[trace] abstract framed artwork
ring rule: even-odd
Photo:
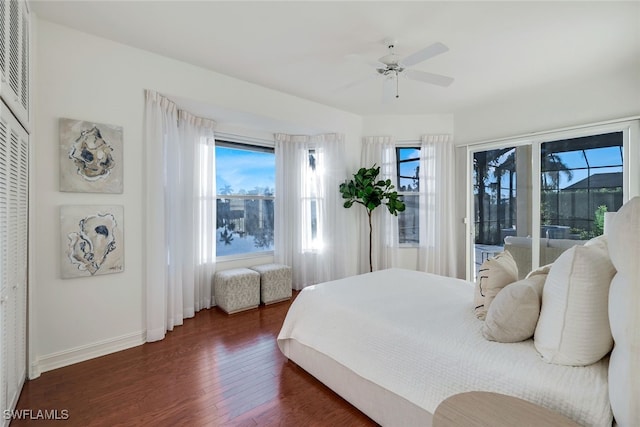
[[[59,118],[60,169],[60,191],[69,192],[123,193],[123,128],[118,126],[64,118]]]
[[[124,210],[122,205],[68,205],[60,207],[61,239],[61,275],[63,279],[85,277],[122,272],[124,268]]]

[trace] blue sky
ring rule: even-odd
[[[564,163],[570,168],[585,168],[583,169],[573,170],[573,175],[570,182],[564,173],[560,175],[560,188],[564,188],[586,178],[589,171],[586,166],[591,166],[591,174],[615,172],[622,172],[622,166],[612,167],[622,164],[622,161],[619,147],[605,147],[603,148],[591,149],[585,150],[587,159],[585,159],[581,151],[577,151],[558,153],[558,155]],[[612,166],[605,168],[602,166]]]
[[[258,152],[254,151],[236,149],[218,146],[216,149],[216,185],[218,190],[228,185],[232,188],[233,194],[237,194],[241,190],[250,191],[257,187],[275,189],[275,157],[273,153]]]
[[[409,148],[405,148],[407,149],[403,149],[399,150],[399,155],[400,155],[398,160],[405,160],[411,158],[419,158],[420,153],[420,149]]]
[[[572,178],[570,181],[565,173],[560,173],[560,188],[562,189],[567,187],[586,178],[590,171],[591,175],[605,173],[622,172],[622,159],[620,147],[616,146],[608,147],[586,149],[585,151],[579,150],[555,153],[568,169],[572,169]],[[504,189],[509,187],[509,174],[503,174],[501,180],[501,185]],[[504,161],[511,152],[506,152],[496,163]]]
[[[275,189],[275,157],[273,153],[251,151],[217,146],[216,151],[216,185],[218,190],[228,185],[232,188],[234,194],[238,194],[239,190],[251,191],[257,187]],[[607,147],[605,148],[586,150],[590,166],[618,165],[621,161],[619,147]],[[564,163],[571,168],[587,167],[581,151],[570,152],[558,153]],[[563,188],[587,177],[587,170],[573,170],[573,179],[569,182],[563,173],[560,178],[560,187]],[[419,150],[401,150],[401,160],[419,155]],[[591,169],[592,173],[600,173],[621,171],[621,168]],[[414,165],[410,163],[405,166],[411,168],[409,175],[414,173]]]

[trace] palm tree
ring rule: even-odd
[[[234,239],[233,236],[233,232],[230,231],[225,227],[221,233],[220,236],[220,241],[225,243],[224,244],[229,246]]]
[[[231,195],[233,192],[233,190],[231,186],[227,184],[228,185],[225,185],[219,189],[219,194],[222,195]]]
[[[479,223],[477,239],[476,241],[480,243],[485,243],[489,237],[485,235],[485,218],[484,199],[487,193],[486,188],[488,184],[489,174],[490,169],[493,169],[495,177],[498,181],[502,173],[507,170],[515,170],[515,150],[511,147],[478,152],[474,153],[473,165],[475,174],[477,189],[478,223]],[[505,158],[502,157],[511,150],[514,150]]]
[[[573,177],[573,172],[563,161],[561,157],[556,152],[546,151],[543,147],[541,158],[541,220],[543,224],[549,224],[552,222],[558,222],[560,216],[559,212],[560,188],[560,178],[562,172],[568,180],[571,181]],[[551,203],[548,199],[555,197],[555,203]],[[555,209],[550,206],[555,205]]]
[[[515,149],[509,147],[500,149],[478,152],[474,154],[474,168],[477,191],[478,220],[479,226],[477,232],[477,242],[485,243],[490,240],[485,224],[485,209],[483,205],[487,193],[494,194],[497,190],[498,184],[493,184],[497,188],[490,190],[486,188],[492,186],[488,181],[493,178],[499,183],[503,174],[509,171],[515,171],[516,166]],[[555,190],[559,188],[561,173],[570,181],[573,177],[573,173],[558,154],[551,152],[547,152],[543,150],[541,162],[542,170],[542,191]],[[544,199],[542,206],[546,206]]]
[[[560,177],[561,172],[565,174],[566,178],[570,181],[573,177],[572,171],[562,160],[558,154],[552,152],[548,152],[542,154],[542,190],[552,190],[559,189]]]

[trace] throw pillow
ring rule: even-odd
[[[551,267],[544,287],[540,317],[534,335],[534,345],[546,362],[563,365],[582,366],[592,364],[599,360],[611,350],[613,343],[608,317],[608,296],[611,279],[615,273],[615,269],[604,246],[600,244],[594,244],[587,246],[575,246],[562,253]]]
[[[608,252],[608,240],[606,235],[601,235],[591,239],[584,244],[584,246],[597,246],[602,250]]]
[[[533,336],[539,316],[544,285],[547,275],[537,273],[527,278],[508,285],[499,292],[489,307],[482,330],[483,335],[487,340],[508,343],[523,341]]]
[[[478,273],[478,279],[475,290],[474,304],[476,316],[480,319],[484,320],[488,309],[498,292],[507,285],[518,280],[518,271],[516,263],[510,253],[505,251],[500,253],[484,262],[481,266]]]
[[[525,278],[529,278],[536,275],[544,275],[545,279],[549,272],[553,264],[552,263],[540,267],[535,270],[533,270],[527,274]]]
[[[610,324],[615,343],[609,362],[609,391],[611,407],[618,426],[636,426],[640,425],[640,390],[637,383],[640,376],[640,360],[638,356],[640,347],[640,312],[638,308],[640,299],[640,197],[635,197],[622,206],[616,214],[604,220],[612,219],[607,226],[610,257],[617,271],[610,288],[609,307]]]

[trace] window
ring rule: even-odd
[[[315,149],[310,149],[308,153],[308,163],[310,182],[309,206],[310,212],[310,229],[308,234],[311,240],[311,247],[315,248],[319,243],[317,238],[318,234],[318,223],[317,219],[318,215],[318,205],[317,182],[316,168],[317,156]]]
[[[497,149],[474,152],[473,157],[473,184],[474,206],[475,244],[480,245],[482,250],[489,254],[498,250],[491,246],[501,246],[504,239],[507,235],[515,235],[518,231],[522,231],[526,236],[528,232],[517,230],[517,213],[518,199],[527,195],[523,191],[520,195],[517,191],[517,167],[520,156],[530,155],[530,149],[509,146]],[[524,228],[527,221],[523,219],[519,228]]]
[[[623,132],[618,132],[603,134],[541,143],[541,237],[558,238],[588,239],[603,234],[604,211],[616,211],[623,205]]]
[[[632,196],[640,193],[637,164],[629,159],[637,159],[640,146],[640,122],[636,120],[606,123],[469,146],[468,166],[471,188],[467,214],[471,218],[468,239],[467,277],[473,280],[473,274],[486,258],[506,248],[515,257],[521,277],[538,266],[552,263],[562,252],[577,243],[582,243],[603,233],[605,213],[615,211]]]
[[[216,256],[241,256],[274,251],[274,207],[275,185],[275,156],[273,148],[262,147],[216,140],[216,182],[217,186],[216,221]]]
[[[322,176],[325,171],[323,165],[325,158],[321,150],[317,150],[310,147],[307,151],[307,160],[303,166],[303,170],[302,174],[304,183],[301,189],[301,201],[302,205],[300,213],[302,217],[302,221],[303,227],[301,237],[302,251],[312,253],[317,252],[323,249],[323,224],[319,220],[321,207],[325,205],[323,194]]]
[[[530,181],[526,176],[532,174],[529,165],[531,161],[531,145],[514,146],[510,145],[494,149],[475,151],[472,156],[472,180],[474,240],[475,262],[475,278],[477,278],[482,263],[502,250],[506,236],[531,236],[531,217],[529,203],[532,191]],[[525,260],[519,259],[516,253],[515,257],[521,277],[531,270],[531,255]],[[514,249],[509,250],[514,255]]]
[[[399,244],[419,245],[419,184],[420,147],[397,147],[396,152],[398,193],[406,206],[405,211],[398,214]]]

